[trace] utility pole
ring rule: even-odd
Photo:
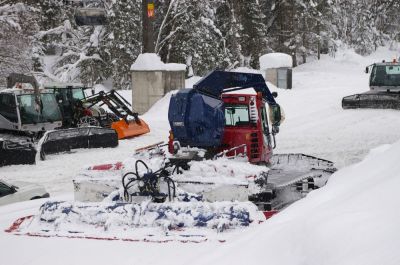
[[[143,38],[142,43],[143,46],[142,53],[153,53],[155,52],[154,31],[155,13],[155,9],[154,0],[142,0],[142,34]]]

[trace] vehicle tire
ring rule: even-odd
[[[77,124],[77,127],[83,127],[96,126],[100,126],[100,124],[98,120],[95,117],[91,116],[84,116],[80,118]]]

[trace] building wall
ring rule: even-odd
[[[272,68],[264,70],[265,72],[265,77],[266,81],[267,81],[279,88],[290,89],[292,88],[292,69],[290,68],[283,67],[279,68]]]
[[[277,70],[276,68],[272,68],[270,69],[266,69],[266,72],[265,77],[266,81],[267,81],[275,85],[276,87],[278,82],[277,75]]]

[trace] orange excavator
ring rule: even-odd
[[[114,129],[118,135],[118,139],[124,139],[144,134],[150,131],[149,127],[146,122],[139,118],[137,113],[132,111],[132,105],[116,91],[112,90],[108,92],[102,91],[87,97],[84,92],[86,88],[80,84],[46,84],[44,88],[52,90],[56,97],[63,116],[63,128],[94,126]]]

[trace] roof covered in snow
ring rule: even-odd
[[[293,65],[292,58],[290,55],[283,53],[271,53],[263,55],[259,58],[260,67],[260,70],[270,69],[271,68],[292,67]]]
[[[134,71],[186,71],[186,65],[184,64],[170,63],[165,64],[157,54],[153,53],[143,53],[145,54],[140,54],[136,60],[131,66],[131,70]]]

